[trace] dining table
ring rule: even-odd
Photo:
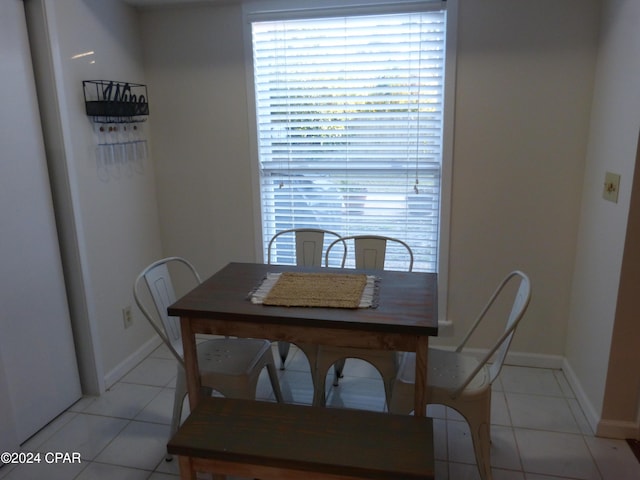
[[[367,270],[233,262],[228,264],[168,307],[168,315],[180,317],[187,385],[191,410],[195,410],[200,398],[201,389],[196,348],[196,334],[205,334],[251,338],[262,338],[274,341],[299,342],[315,344],[416,353],[415,404],[415,416],[425,416],[427,400],[428,344],[430,337],[438,334],[437,295],[437,273]],[[374,280],[374,299],[368,306],[351,308],[330,306],[282,305],[256,301],[256,293],[270,276],[286,275],[331,275],[326,279],[340,280],[347,275],[363,275]]]

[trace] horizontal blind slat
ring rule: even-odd
[[[393,236],[410,243],[416,258],[416,270],[434,271],[437,266],[445,48],[445,11],[422,13],[253,23],[254,71],[264,246],[274,234],[283,229],[305,227],[330,229],[345,235],[369,233]],[[295,262],[295,247],[291,244],[279,247],[278,261]],[[391,250],[387,257],[395,265],[395,253]]]

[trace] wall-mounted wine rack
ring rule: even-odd
[[[144,121],[149,114],[149,107],[147,89],[146,85],[126,82],[103,80],[85,80],[83,86],[86,113],[97,123],[128,123]]]
[[[143,173],[143,163],[148,155],[147,139],[142,124],[149,114],[148,94],[146,85],[128,82],[104,80],[85,80],[83,86],[86,113],[93,122],[96,147],[95,152],[98,177],[103,181],[120,178],[123,174],[128,176],[134,172]]]

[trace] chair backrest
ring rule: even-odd
[[[156,261],[145,268],[137,277],[134,284],[134,299],[139,308],[179,362],[183,362],[183,351],[179,318],[168,315],[167,308],[177,300],[168,265],[173,264],[179,264],[184,265],[197,284],[202,282],[193,264],[180,257],[168,257]],[[147,287],[155,308],[156,319],[144,302],[140,288],[143,282]]]
[[[329,230],[310,228],[299,228],[297,229],[291,229],[280,231],[273,236],[268,244],[267,259],[268,264],[272,264],[272,255],[273,247],[278,239],[282,240],[282,236],[293,236],[295,243],[295,261],[297,266],[322,266],[323,250],[325,240],[325,236],[335,237],[336,240],[341,238],[339,234]]]
[[[330,253],[333,247],[339,244],[343,245],[344,253],[341,266],[344,267],[346,258],[347,243],[353,240],[355,257],[355,267],[359,269],[365,269],[384,270],[388,244],[394,244],[399,246],[401,250],[406,251],[407,265],[407,271],[412,271],[414,258],[411,248],[404,241],[390,237],[374,235],[358,235],[343,237],[334,241],[328,246],[325,257],[325,263],[328,267]]]
[[[460,353],[497,299],[501,296],[507,285],[512,281],[519,282],[507,320],[504,331],[488,352],[482,359],[478,366],[452,394],[456,398],[490,359],[495,356],[489,368],[489,382],[492,383],[500,373],[515,331],[529,304],[531,296],[531,287],[529,277],[522,272],[517,270],[508,274],[496,289],[456,350]]]

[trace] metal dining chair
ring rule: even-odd
[[[322,266],[324,246],[326,242],[331,243],[331,239],[336,240],[342,238],[339,234],[330,230],[311,228],[295,228],[281,231],[275,234],[269,242],[267,252],[267,264],[273,264],[273,258],[277,256],[275,251],[279,242],[285,242],[284,251],[290,252],[295,245],[295,263],[299,266]],[[324,383],[326,375],[320,377],[317,373],[316,363],[319,346],[315,344],[298,342],[297,345],[305,355],[309,363],[314,389],[313,405],[318,405],[317,400],[319,396],[317,392],[326,390]],[[285,363],[290,347],[290,342],[278,341],[278,349],[281,362],[281,370],[285,370]],[[290,253],[285,254],[285,260],[291,262],[292,260]],[[341,260],[343,264],[346,258],[346,249]]]
[[[324,385],[326,375],[330,367],[334,365],[334,378],[333,385],[337,387],[347,358],[358,358],[366,361],[374,366],[383,378],[387,407],[390,401],[392,384],[397,372],[400,356],[398,352],[345,347],[326,346],[322,345],[318,347],[316,366],[317,384],[323,388],[318,390],[314,398],[314,404],[325,405],[326,401]],[[390,237],[375,235],[358,235],[343,237],[332,242],[327,248],[325,256],[325,263],[328,267],[333,248],[340,246],[344,249],[341,266],[345,266],[347,253],[349,244],[353,243],[355,258],[355,267],[359,269],[383,270],[388,257],[389,244],[395,244],[404,258],[394,265],[403,265],[408,271],[412,271],[414,258],[413,253],[408,244],[401,240]]]
[[[203,394],[210,395],[214,390],[228,397],[255,399],[257,385],[260,373],[266,367],[277,402],[284,402],[278,379],[270,341],[260,339],[226,338],[207,339],[197,345],[197,351]],[[179,426],[182,412],[182,406],[187,392],[180,324],[179,318],[169,316],[166,309],[177,300],[168,265],[175,265],[184,268],[195,284],[201,283],[200,277],[192,264],[182,257],[168,257],[152,263],[139,274],[135,281],[133,291],[135,301],[143,314],[177,360],[177,375],[172,418],[169,438],[173,437]],[[148,295],[143,294],[142,285],[146,285]],[[167,454],[167,460],[171,460],[171,456]],[[147,305],[153,303],[153,308]]]
[[[446,350],[430,347],[428,355],[427,393],[429,404],[441,404],[455,409],[468,421],[478,468],[482,480],[492,480],[490,461],[491,385],[499,375],[516,329],[524,315],[530,301],[531,291],[530,281],[526,274],[519,271],[515,271],[507,275],[497,288],[455,351]],[[478,361],[477,356],[465,351],[465,346],[483,320],[496,311],[492,307],[500,297],[507,297],[510,291],[515,291],[511,307],[506,322],[504,331],[485,355]],[[415,353],[404,353],[398,373],[393,385],[389,409],[390,413],[407,414],[414,410]]]
[[[267,264],[282,263],[273,260],[278,258],[278,245],[282,245],[280,249],[286,251],[284,260],[288,262],[294,261],[297,266],[322,266],[325,237],[336,239],[342,238],[339,234],[329,230],[310,228],[286,229],[275,234],[268,243],[267,256]],[[306,356],[312,371],[314,371],[318,345],[308,344],[297,344]],[[286,361],[290,348],[290,342],[278,341],[278,349],[281,362],[280,370],[284,370]],[[291,252],[295,252],[295,257],[291,257]]]

